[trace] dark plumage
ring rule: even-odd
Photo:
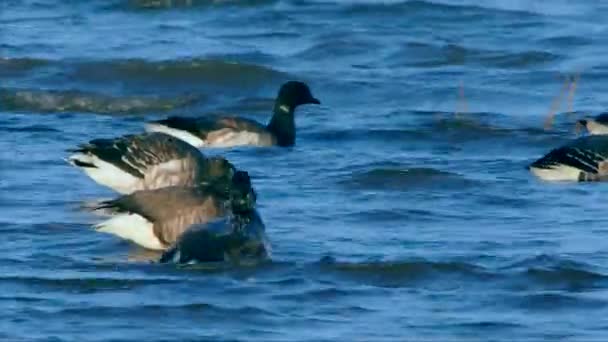
[[[268,124],[264,125],[253,120],[237,117],[210,117],[200,118],[170,117],[166,119],[152,122],[146,125],[146,131],[161,132],[175,136],[197,147],[227,147],[245,145],[268,146],[276,145],[281,146],[291,146],[295,144],[296,135],[294,114],[296,107],[306,104],[320,104],[320,101],[313,97],[308,87],[304,82],[290,81],[282,85],[276,98],[272,117]]]
[[[97,231],[110,233],[134,242],[146,248],[163,250],[175,242],[183,232],[193,225],[202,224],[214,219],[255,207],[256,196],[247,173],[243,171],[237,171],[229,182],[217,182],[191,187],[167,187],[158,189],[138,191],[101,204],[97,209],[113,212],[114,217],[97,225]]]
[[[170,186],[189,186],[218,179],[229,180],[234,172],[234,167],[225,159],[220,157],[206,158],[201,152],[191,145],[181,140],[163,133],[146,133],[137,135],[129,135],[112,139],[95,139],[72,150],[73,154],[67,159],[71,164],[81,169],[98,183],[111,188],[121,193],[130,193],[134,191],[154,189]]]
[[[215,262],[225,262],[240,263],[267,259],[270,255],[270,245],[266,236],[264,224],[256,209],[250,211],[237,213],[231,216],[217,219],[201,225],[194,226],[184,232],[175,245],[165,252],[160,259],[160,263],[176,263],[181,264]]]
[[[256,197],[251,185],[250,179],[246,173],[237,173],[233,179],[230,191],[231,214],[205,223],[192,226],[182,234],[175,244],[159,258],[161,263],[171,262],[178,263],[209,262],[217,262],[228,261],[237,263],[247,260],[256,260],[263,259],[269,256],[270,248],[265,232],[264,223],[255,208],[256,202]]]
[[[608,179],[608,136],[604,135],[592,135],[579,138],[561,147],[554,149],[541,158],[530,164],[529,169],[538,177],[545,180],[560,181],[570,180],[571,181],[602,181]]]

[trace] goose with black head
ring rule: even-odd
[[[166,119],[151,122],[145,125],[145,129],[150,132],[160,132],[174,136],[187,142],[196,147],[215,147],[254,146],[276,146],[287,147],[292,146],[296,143],[295,111],[298,106],[309,104],[320,104],[319,100],[313,96],[309,88],[305,83],[297,81],[289,81],[282,85],[276,98],[273,110],[273,114],[268,124],[264,125],[256,121],[240,117],[213,117],[193,118],[173,116]]]

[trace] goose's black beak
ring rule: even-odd
[[[313,99],[312,97],[309,101],[310,104],[315,104],[319,105],[322,103],[319,100],[313,97]]]

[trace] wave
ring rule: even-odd
[[[535,256],[523,259],[501,268],[502,271],[512,272],[516,272],[523,276],[526,280],[535,284],[539,284],[553,288],[557,288],[578,289],[594,285],[607,280],[607,276],[595,270],[594,266],[587,264],[573,261],[569,259],[545,254]]]
[[[232,85],[247,86],[258,85],[275,80],[281,80],[285,78],[285,74],[274,69],[258,65],[218,59],[193,59],[158,61],[151,61],[139,59],[131,59],[127,60],[120,60],[78,63],[74,65],[72,76],[85,81],[102,82],[121,80],[128,82],[139,82],[163,84],[180,84],[189,83],[199,85],[210,83],[214,85]]]
[[[608,304],[606,300],[602,298],[587,298],[576,293],[542,292],[540,293],[526,294],[518,296],[514,296],[514,300],[510,301],[512,306],[520,307],[530,310],[557,310],[562,309],[573,310],[574,308],[583,309],[592,309],[605,308]]]
[[[403,13],[429,14],[436,13],[449,16],[460,17],[459,20],[466,20],[472,17],[480,17],[484,15],[500,15],[510,18],[516,18],[518,19],[549,15],[570,15],[577,10],[584,9],[584,6],[576,7],[580,4],[573,3],[557,4],[551,3],[551,5],[543,6],[534,5],[527,2],[497,1],[488,0],[476,1],[432,0],[427,1],[421,0],[403,0],[385,1],[361,0],[348,7],[348,12],[356,14],[377,13],[385,13],[397,16]]]
[[[297,53],[296,57],[313,60],[325,58],[350,58],[356,55],[361,55],[376,56],[375,54],[381,46],[376,42],[355,37],[344,37],[344,33],[339,37],[328,37],[301,52]]]
[[[30,125],[26,126],[16,127],[5,125],[0,124],[0,131],[9,132],[15,132],[38,133],[57,133],[62,131],[45,125],[38,124]]]
[[[309,137],[315,140],[340,141],[355,141],[359,140],[364,141],[369,141],[371,140],[383,142],[392,141],[404,141],[413,140],[426,137],[426,133],[419,130],[412,129],[390,128],[370,128],[366,129],[351,128],[347,129],[332,129],[306,134]]]
[[[126,97],[113,97],[105,95],[75,91],[59,91],[16,89],[0,89],[0,108],[11,111],[24,111],[48,113],[79,112],[105,114],[135,114],[151,112],[164,112],[190,105],[200,99],[193,96],[174,99],[166,99],[154,97],[141,97],[136,96]]]
[[[504,115],[491,113],[460,113],[456,114],[452,112],[425,112],[424,116],[417,112],[407,112],[394,119],[394,127],[386,127],[335,129],[328,129],[320,131],[302,133],[302,135],[313,140],[333,142],[355,142],[391,144],[400,145],[432,142],[436,148],[443,149],[447,151],[458,150],[463,146],[453,143],[494,139],[500,139],[512,141],[517,141],[521,139],[521,143],[527,145],[544,139],[555,144],[555,138],[571,139],[575,127],[573,119],[556,121],[555,130],[545,130],[542,126],[542,119],[522,122],[513,122],[513,118]],[[441,146],[442,142],[447,144]]]
[[[208,7],[229,6],[260,6],[274,3],[278,0],[120,0],[109,6],[109,9],[119,9],[142,10],[152,10],[173,9],[178,8],[182,9],[187,8]]]
[[[341,184],[350,188],[363,189],[388,190],[403,190],[413,188],[436,186],[440,186],[444,189],[447,185],[461,188],[473,183],[458,174],[439,170],[432,168],[374,168],[372,169],[353,173],[349,178],[340,182]]]
[[[30,58],[12,58],[0,57],[0,77],[7,76],[14,76],[20,73],[27,72],[36,68],[41,67],[48,65],[50,61],[42,59]]]
[[[238,316],[240,321],[250,321],[258,323],[266,323],[273,318],[282,317],[280,313],[268,309],[261,306],[245,305],[220,305],[195,301],[184,303],[174,303],[142,304],[148,302],[157,302],[159,301],[144,297],[139,303],[127,300],[122,303],[116,302],[109,305],[99,305],[94,302],[89,305],[86,301],[70,306],[56,306],[51,309],[45,309],[33,308],[27,312],[30,315],[39,318],[43,318],[52,315],[63,317],[89,317],[104,318],[129,317],[131,321],[133,317],[144,320],[157,319],[160,312],[175,315],[185,315],[187,316],[204,314],[205,318],[214,317],[217,319],[232,319]],[[214,337],[212,340],[222,340]]]
[[[549,52],[532,50],[534,51],[511,52],[505,51],[488,51],[481,54],[474,59],[474,61],[485,67],[489,67],[513,69],[528,69],[528,68],[551,63],[559,60],[563,57]]]
[[[403,66],[418,67],[440,67],[458,65],[470,65],[489,68],[508,69],[525,69],[551,63],[560,60],[563,56],[545,51],[535,50],[524,51],[490,50],[478,49],[451,43],[442,45],[417,42],[410,42],[391,55],[387,57],[386,61],[393,67]]]
[[[449,325],[449,327],[460,328],[465,328],[479,330],[477,329],[492,330],[515,329],[520,329],[526,327],[525,325],[511,322],[482,320],[478,321],[463,323]]]
[[[545,45],[551,47],[574,49],[581,48],[585,46],[591,45],[593,42],[591,38],[583,36],[565,35],[561,36],[543,37],[536,40],[537,44]]]
[[[461,6],[437,3],[431,1],[413,0],[415,1],[405,0],[382,1],[366,0],[351,3],[346,7],[344,11],[350,14],[362,14],[366,15],[375,14],[403,15],[400,13],[405,13],[416,11],[431,11],[446,12],[448,13],[452,10],[457,10],[465,6]]]
[[[117,90],[124,94],[136,95],[162,92],[173,94],[201,92],[212,88],[217,94],[218,88],[238,92],[244,89],[249,92],[251,88],[258,90],[272,84],[272,90],[276,91],[275,86],[288,79],[288,74],[253,62],[245,62],[241,60],[249,60],[251,56],[245,55],[234,56],[220,56],[207,58],[160,60],[155,61],[142,59],[86,60],[63,60],[16,58],[7,58],[0,60],[0,77],[14,77],[23,75],[34,78],[37,84],[42,84],[48,89],[65,91],[69,88],[97,92],[100,86]]]
[[[421,129],[433,134],[436,140],[437,136],[449,139],[452,142],[456,141],[463,142],[472,140],[495,139],[502,139],[523,138],[527,144],[530,138],[534,138],[545,137],[553,139],[557,137],[562,136],[568,127],[573,127],[574,123],[559,123],[556,127],[560,130],[552,131],[548,131],[542,128],[542,120],[539,119],[537,127],[534,120],[531,124],[529,119],[519,125],[518,123],[508,122],[507,116],[494,113],[436,113],[434,119],[423,123]]]
[[[376,224],[387,222],[396,222],[400,223],[415,219],[416,220],[431,220],[438,216],[434,212],[426,210],[412,209],[394,209],[385,208],[381,209],[377,208],[371,208],[373,209],[359,210],[345,215],[345,219],[354,222],[359,222],[363,221],[368,222],[373,222]]]
[[[412,281],[437,279],[437,277],[458,276],[470,280],[502,282],[507,288],[538,290],[569,291],[578,292],[585,288],[594,288],[598,286],[604,286],[608,281],[608,275],[594,270],[592,266],[584,263],[576,263],[560,257],[554,256],[541,255],[532,257],[501,267],[492,267],[471,262],[459,261],[434,261],[421,259],[398,261],[356,262],[342,262],[330,257],[324,257],[318,263],[319,267],[340,276],[359,282],[367,283],[371,280],[373,284],[382,286],[388,284],[397,285],[407,285]]]
[[[159,284],[173,284],[179,282],[180,278],[160,278],[156,277],[136,278],[105,278],[98,275],[91,277],[67,278],[63,278],[59,276],[55,277],[34,276],[2,275],[0,278],[0,283],[16,283],[56,290],[66,290],[84,292],[93,290],[97,291],[106,290],[112,290],[138,287]]]
[[[473,264],[460,262],[439,262],[423,260],[385,262],[365,262],[361,263],[339,262],[331,258],[326,257],[319,262],[321,268],[334,274],[340,277],[344,277],[352,281],[383,287],[395,287],[406,286],[419,281],[425,281],[440,276],[460,276],[468,278],[474,278],[479,280],[491,278],[493,275],[484,268]]]

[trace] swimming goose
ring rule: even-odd
[[[122,194],[128,194],[138,190],[148,190],[171,186],[190,186],[205,181],[212,181],[219,178],[229,180],[234,172],[234,167],[225,159],[220,157],[206,158],[201,152],[191,145],[183,141],[162,133],[145,133],[137,135],[128,135],[113,139],[96,139],[69,151],[75,153],[68,157],[68,162],[82,170],[95,181]]]
[[[591,135],[608,134],[608,112],[600,114],[593,118],[584,119],[577,121],[577,126],[585,128]]]
[[[592,135],[579,138],[561,147],[555,149],[536,161],[529,165],[529,170],[536,176],[544,180],[553,181],[601,181],[608,180],[608,135]]]
[[[320,104],[319,100],[313,97],[309,88],[304,82],[290,81],[282,85],[274,104],[273,116],[266,126],[253,120],[239,117],[212,117],[200,118],[170,117],[166,119],[147,123],[145,129],[150,132],[161,132],[172,135],[185,141],[196,147],[227,147],[248,145],[261,146],[271,146],[276,145],[284,147],[293,146],[296,138],[294,113],[297,106],[307,104]]]
[[[96,209],[101,210],[111,210],[115,216],[94,226],[97,231],[116,235],[148,249],[157,250],[164,250],[177,241],[181,234],[193,225],[205,223],[216,218],[225,216],[230,214],[233,206],[253,206],[256,200],[256,195],[251,185],[248,173],[243,171],[236,171],[230,183],[217,182],[191,187],[168,187],[152,190],[144,190],[120,197],[114,200],[103,202]]]
[[[186,264],[212,262],[228,262],[240,264],[260,261],[270,258],[271,247],[265,232],[265,226],[259,214],[253,205],[246,205],[239,208],[233,207],[232,214],[209,222],[205,224],[193,226],[183,233],[176,243],[162,255],[159,262],[166,263]]]

